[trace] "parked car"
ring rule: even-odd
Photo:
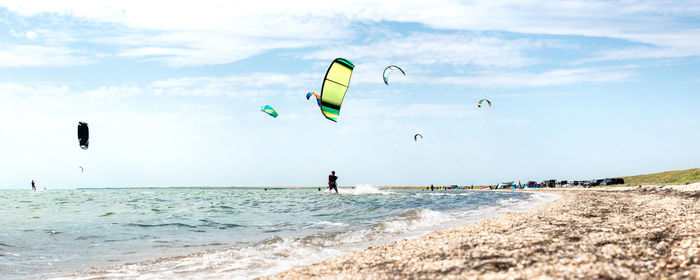
[[[550,180],[546,180],[541,183],[541,187],[544,188],[554,188],[556,184],[556,180],[552,180],[554,179]]]
[[[599,186],[604,180],[605,179],[598,179],[594,180],[588,182],[583,186],[588,187]]]
[[[610,178],[605,178],[600,184],[601,186],[605,186],[612,185],[614,184],[614,180]]]
[[[568,182],[567,186],[571,187],[576,186],[581,186],[586,182],[584,181],[572,181]]]
[[[601,185],[609,186],[610,185],[624,184],[624,179],[620,178],[607,178],[602,181],[604,182],[601,182]]]

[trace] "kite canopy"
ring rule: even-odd
[[[320,96],[320,105],[322,113],[327,119],[337,122],[340,108],[349,85],[350,80],[354,66],[351,62],[343,58],[336,58],[331,64],[328,69],[322,85],[322,90]]]
[[[261,107],[261,111],[262,111],[275,118],[279,115],[278,114],[275,109],[274,109],[269,105],[265,105]]]
[[[81,173],[85,172],[84,171],[84,168],[81,166],[78,167],[81,169]]]
[[[89,131],[87,123],[83,122],[79,122],[79,124],[77,128],[77,134],[79,142],[79,144],[82,149],[86,150],[88,149],[89,141]]]
[[[388,77],[393,71],[395,69],[399,70],[404,76],[405,74],[405,73],[402,69],[395,65],[391,65],[387,67],[386,67],[383,72],[383,79],[385,84],[388,85]]]
[[[423,138],[424,137],[420,134],[415,134],[414,137],[414,141],[417,141],[417,137],[418,139],[419,135],[422,140]]]
[[[480,107],[482,106],[482,102],[485,101],[488,103],[489,107],[491,107],[492,106],[490,101],[486,99],[482,99],[478,102],[477,106]]]
[[[306,99],[309,100],[311,96],[315,96],[316,98],[316,99],[318,106],[321,106],[320,97],[320,95],[314,92],[308,92],[306,95]]]

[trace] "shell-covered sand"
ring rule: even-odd
[[[523,212],[509,213],[472,224],[432,233],[415,239],[404,240],[344,255],[315,264],[296,268],[264,278],[275,279],[442,279],[537,279],[541,278],[620,279],[653,279],[658,278],[687,279],[700,279],[700,191],[681,191],[657,187],[643,187],[619,191],[583,190],[549,191],[562,195],[561,199]]]

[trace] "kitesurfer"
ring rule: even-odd
[[[430,189],[432,191],[434,191],[435,188],[433,184],[431,184]]]
[[[329,187],[329,194],[334,188],[336,192],[336,194],[338,194],[337,183],[338,182],[336,182],[338,178],[335,174],[335,171],[331,171],[331,173],[328,178],[329,179],[328,183]]]
[[[35,183],[33,179],[31,182],[31,186],[33,191],[36,191]]]

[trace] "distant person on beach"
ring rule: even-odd
[[[36,191],[35,183],[33,179],[31,182],[31,186],[33,191]]]
[[[338,177],[335,175],[335,171],[332,171],[328,178],[329,179],[328,184],[329,192],[330,194],[331,190],[335,189],[337,195],[338,193],[337,185],[337,181]]]

